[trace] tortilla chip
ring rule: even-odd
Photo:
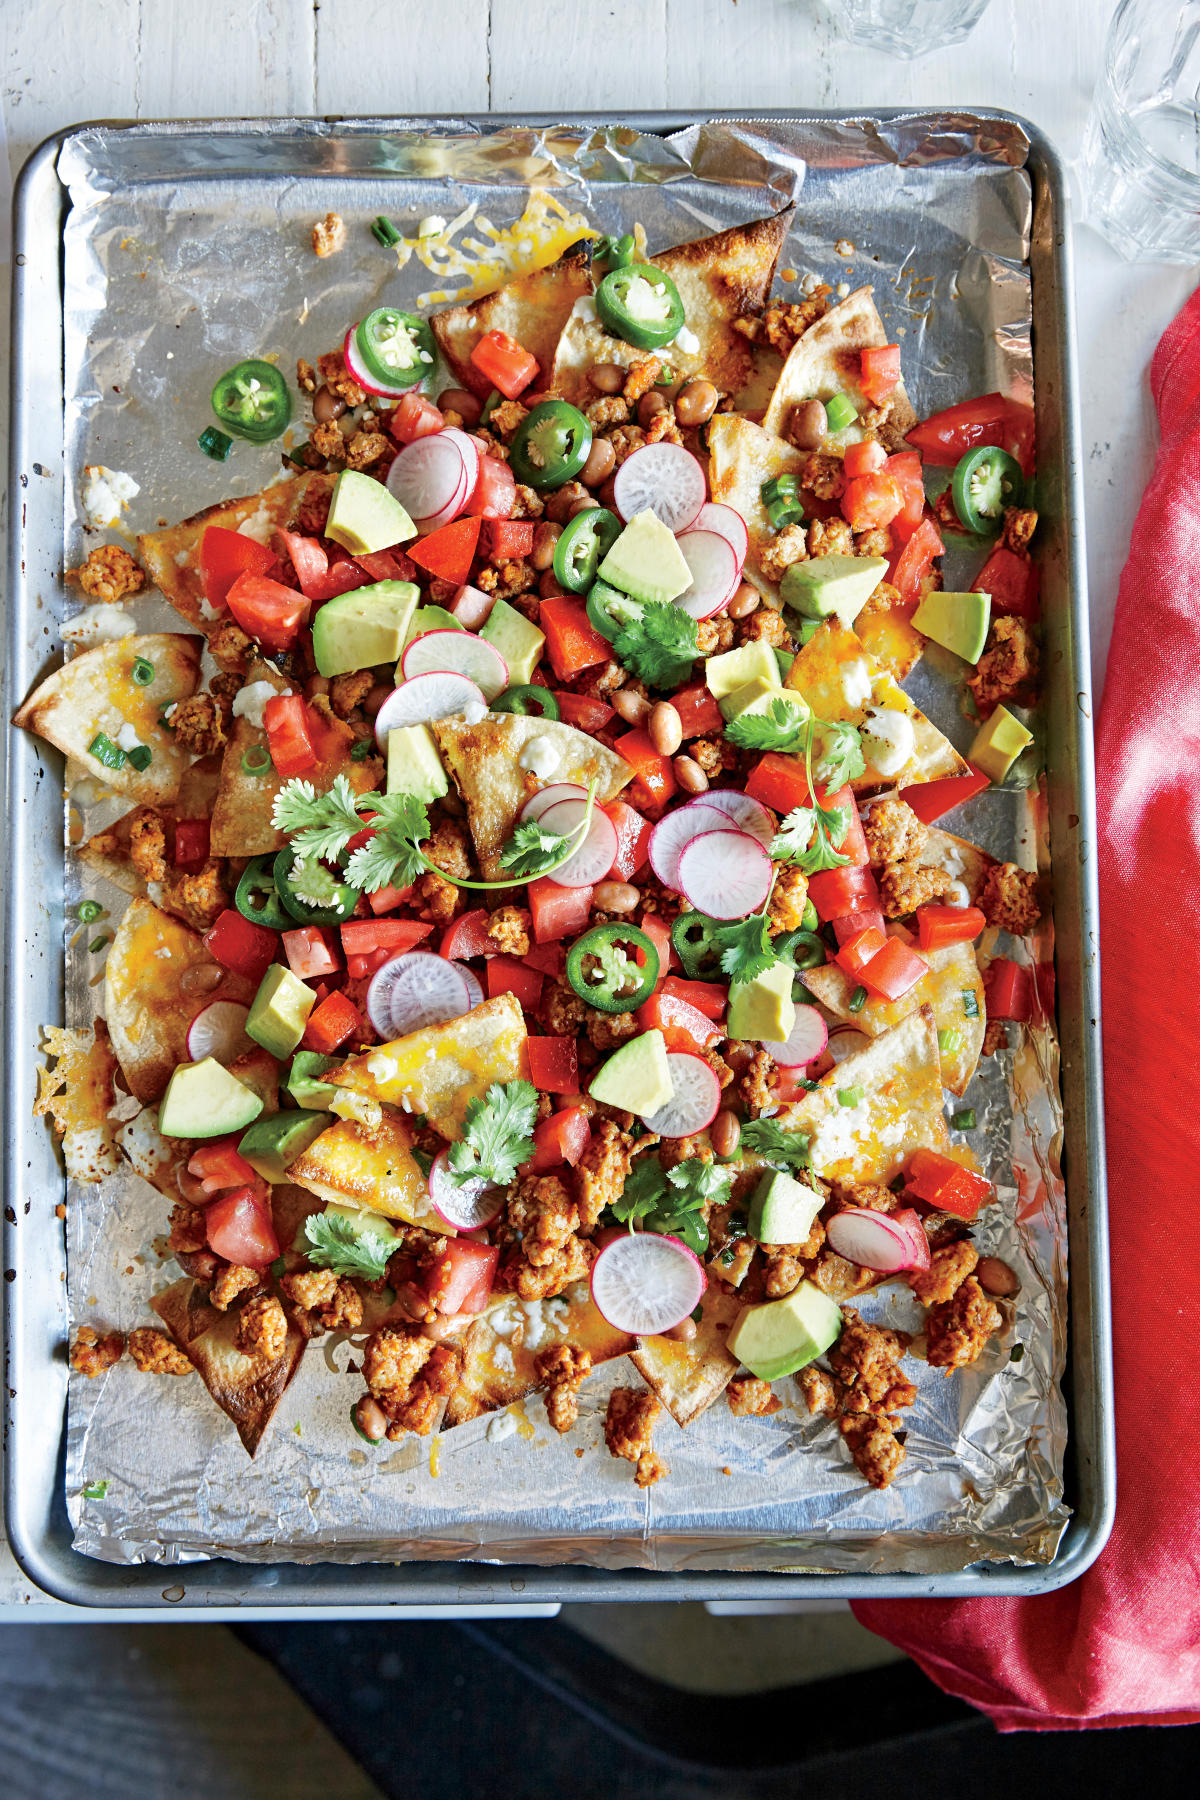
[[[909,614],[902,607],[888,608],[865,608],[854,623],[855,634],[871,656],[895,681],[900,682],[911,672],[923,654],[926,639],[911,624]]]
[[[937,1030],[956,1033],[960,1047],[952,1052],[940,1052],[943,1085],[956,1095],[963,1094],[979,1061],[986,1024],[985,992],[971,943],[956,943],[922,953],[930,969],[902,998],[891,1003],[871,995],[856,1012],[849,1003],[859,984],[834,963],[804,971],[803,983],[832,1015],[873,1039],[891,1030],[922,1005],[930,1006]],[[964,1007],[964,993],[974,995],[976,1013],[970,1017]]]
[[[556,347],[576,300],[591,293],[590,257],[585,245],[572,246],[559,260],[545,268],[531,270],[470,304],[447,308],[431,315],[429,321],[441,351],[460,385],[485,400],[492,390],[492,384],[470,360],[471,352],[484,333],[498,329],[518,341],[538,361],[542,376],[532,385],[536,389],[549,385]]]
[[[252,774],[243,766],[247,750],[264,751],[268,735],[243,716],[233,720],[221,766],[219,789],[211,816],[210,847],[213,856],[247,857],[279,851],[288,840],[271,823],[275,797],[286,782],[269,763],[264,773]],[[303,777],[319,792],[327,792],[339,774],[345,774],[354,793],[371,792],[383,783],[385,770],[382,760],[373,754],[355,762],[349,753],[361,733],[333,716],[322,722],[341,739],[341,754],[328,758]],[[257,661],[248,669],[247,684],[267,680],[280,694],[292,691],[289,681],[267,662]]]
[[[633,777],[633,771],[621,757],[585,733],[567,724],[527,715],[497,713],[471,725],[459,714],[433,723],[430,728],[466,803],[469,823],[482,873],[487,880],[504,877],[498,854],[515,827],[522,806],[541,786],[571,781],[585,788],[596,779],[596,805],[612,800]],[[520,766],[520,754],[534,737],[554,743],[560,759],[552,775],[540,782]]]
[[[291,1180],[324,1200],[347,1201],[434,1232],[450,1235],[451,1229],[432,1208],[425,1176],[412,1154],[413,1133],[404,1119],[384,1114],[378,1125],[369,1130],[353,1119],[339,1119],[318,1136],[286,1170]]]
[[[870,286],[863,286],[832,307],[800,336],[786,359],[763,420],[764,428],[784,437],[795,406],[814,397],[826,402],[836,394],[847,394],[861,414],[874,406],[859,387],[861,350],[886,346],[890,340],[876,308]],[[901,380],[890,398],[889,435],[901,437],[918,422]],[[860,439],[869,434],[856,423],[829,440],[834,447]]]
[[[285,1348],[273,1364],[260,1355],[249,1356],[237,1348],[238,1311],[221,1312],[210,1305],[201,1285],[185,1277],[151,1298],[151,1305],[180,1349],[191,1359],[216,1404],[231,1419],[247,1452],[253,1458],[283,1394],[298,1370],[307,1341],[290,1318]]]
[[[643,1338],[631,1355],[631,1361],[679,1426],[685,1427],[720,1396],[740,1365],[725,1347],[728,1330],[744,1306],[736,1293],[714,1283],[710,1285],[701,1304],[701,1313],[696,1336],[687,1343],[659,1336]]]
[[[325,1077],[331,1084],[371,1096],[374,1100],[427,1116],[430,1124],[446,1139],[458,1138],[470,1099],[483,1096],[489,1084],[529,1078],[525,1046],[527,1035],[522,1009],[513,995],[506,992],[482,1003],[460,1017],[419,1030],[353,1058]],[[311,1186],[298,1164],[292,1166],[293,1176]]]
[[[35,1116],[49,1116],[61,1141],[67,1175],[82,1182],[97,1183],[119,1167],[115,1125],[107,1116],[116,1098],[115,1078],[117,1067],[105,1021],[97,1017],[91,1029],[67,1029],[55,1026],[43,1026],[43,1050],[47,1057],[57,1061],[53,1070],[43,1068],[38,1070],[38,1095],[33,1110]]]
[[[931,1007],[922,1004],[905,1020],[848,1057],[822,1077],[816,1089],[781,1109],[774,1121],[783,1129],[809,1132],[813,1172],[826,1179],[840,1178],[887,1183],[902,1171],[916,1147],[945,1151],[951,1143],[942,1110],[942,1084],[936,1025]],[[838,1095],[858,1087],[863,1095],[854,1106],[843,1106]]]
[[[749,341],[733,327],[735,319],[761,310],[769,295],[778,258],[796,210],[793,205],[776,214],[661,252],[649,260],[673,279],[684,306],[686,325],[700,341],[697,350],[687,353],[674,343],[665,353],[677,379],[702,374],[726,394],[737,394],[752,373],[753,357]],[[588,370],[598,362],[615,362],[627,367],[649,353],[608,334],[596,318],[593,301],[577,302],[562,332],[553,361],[553,392],[580,406],[595,397],[587,382]]]
[[[188,1058],[186,1039],[189,1025],[202,1005],[222,997],[248,1004],[254,998],[255,984],[221,967],[208,953],[199,934],[144,899],[134,899],[124,914],[108,955],[105,970],[105,1011],[114,1051],[129,1089],[146,1106],[159,1100],[176,1066]],[[219,978],[210,991],[189,992],[182,979],[192,969],[215,971]]]
[[[776,537],[761,498],[762,485],[780,473],[798,472],[808,456],[739,414],[716,414],[710,422],[708,435],[710,492],[712,500],[731,506],[743,518],[750,538],[743,575],[779,606],[779,587],[764,576],[761,569],[761,550]]]
[[[192,695],[199,684],[201,643],[197,638],[175,633],[134,634],[81,652],[53,673],[33,692],[16,715],[13,723],[37,733],[79,764],[80,768],[113,791],[148,805],[175,801],[190,755],[158,720],[161,708]],[[139,771],[127,757],[120,768],[111,769],[89,754],[89,746],[100,732],[115,744],[127,723],[133,727],[141,744],[153,752],[149,766]],[[140,659],[153,666],[153,679],[144,687],[132,680],[133,664]]]
[[[229,619],[228,611],[211,609],[205,600],[199,565],[199,545],[206,528],[213,525],[236,531],[248,524],[251,528],[244,534],[267,546],[275,529],[293,522],[306,495],[331,491],[335,477],[317,470],[277,483],[241,499],[219,502],[173,526],[138,536],[139,555],[157,588],[190,625],[207,636]]]
[[[591,1353],[593,1368],[630,1350],[637,1340],[610,1325],[591,1302],[588,1283],[582,1280],[565,1291],[561,1310],[557,1301],[524,1303],[512,1296],[504,1296],[468,1327],[462,1339],[464,1369],[458,1385],[450,1396],[443,1421],[444,1430],[515,1403],[543,1385],[536,1374],[534,1351],[511,1340],[514,1321],[544,1314],[546,1307],[557,1321],[562,1340]]]
[[[867,653],[860,638],[834,618],[827,619],[797,654],[783,685],[801,693],[818,716],[861,724],[870,708],[886,708],[906,713],[914,729],[915,745],[911,758],[900,770],[884,776],[868,762],[865,771],[849,784],[857,795],[969,773],[969,767],[939,729],[930,722],[883,666]],[[860,696],[867,683],[870,691],[865,702]]]
[[[963,883],[968,890],[972,904],[976,904],[990,870],[996,866],[996,859],[969,841],[930,825],[925,845],[917,860],[921,866],[936,867],[944,870]]]
[[[78,856],[93,872],[124,893],[150,899],[157,906],[187,921],[187,915],[174,900],[171,882],[149,881],[133,863],[130,853],[131,828],[135,820],[144,815],[143,810],[135,807],[78,847]],[[209,819],[219,785],[220,758],[212,755],[184,770],[176,802],[152,809],[168,837],[177,819]]]

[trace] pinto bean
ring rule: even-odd
[[[636,909],[640,901],[639,889],[629,883],[613,880],[605,880],[596,885],[593,891],[592,904],[599,911],[621,914],[630,913]]]
[[[706,792],[709,787],[709,778],[698,762],[688,755],[679,755],[674,758],[673,767],[676,779],[680,787],[687,793],[694,795]]]
[[[678,711],[670,702],[660,701],[650,711],[647,729],[653,748],[660,756],[673,756],[682,743],[682,725]]]
[[[717,1115],[710,1129],[710,1139],[714,1153],[722,1158],[731,1157],[737,1149],[740,1141],[741,1130],[740,1121],[735,1113],[727,1109],[722,1109]]]

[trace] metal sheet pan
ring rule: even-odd
[[[87,1604],[210,1604],[372,1604],[568,1598],[706,1598],[1043,1591],[1073,1577],[1099,1552],[1110,1522],[1113,1495],[1100,1092],[1089,680],[1070,319],[1070,276],[1064,193],[1057,160],[1037,131],[1004,115],[959,115],[976,125],[1020,123],[1029,139],[1034,208],[1030,258],[1045,540],[1042,555],[1047,617],[1048,758],[1072,1285],[1070,1386],[1072,1426],[1068,1497],[1075,1513],[1052,1566],[1020,1569],[994,1565],[935,1575],[676,1574],[409,1564],[398,1567],[204,1564],[187,1568],[185,1583],[162,1589],[163,1569],[102,1565],[72,1553],[62,1500],[58,1429],[65,1397],[63,1243],[49,1198],[61,1190],[61,1175],[45,1134],[29,1119],[36,1023],[60,1015],[61,802],[55,780],[27,739],[9,745],[8,782],[7,1233],[9,1379],[6,1385],[8,1524],[15,1551],[32,1578],[60,1597]],[[64,505],[62,458],[62,302],[59,262],[64,197],[53,167],[64,133],[34,155],[18,194],[14,324],[9,650],[10,711],[55,648],[49,596],[57,589]],[[129,128],[124,174],[129,182],[164,181],[202,166],[226,174],[381,173],[380,143],[391,130],[421,128],[423,120],[332,123],[281,121],[252,126]],[[893,112],[862,120],[920,138],[937,118]],[[648,115],[614,121],[644,131],[669,132],[697,122],[686,115]],[[495,116],[451,123],[459,131],[546,121]],[[781,118],[791,128],[842,123],[855,115]],[[585,116],[571,126],[615,123]]]

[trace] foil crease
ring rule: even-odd
[[[870,281],[919,414],[991,388],[1031,398],[1029,240],[1032,200],[1021,128],[949,112],[935,119],[705,122],[665,139],[625,126],[481,127],[465,120],[319,123],[133,128],[113,155],[114,134],[99,126],[73,135],[59,157],[71,204],[65,232],[67,470],[92,462],[129,471],[142,486],[128,523],[144,529],[262,486],[278,472],[278,451],[239,444],[228,465],[213,465],[194,449],[215,374],[242,355],[277,355],[285,367],[340,343],[346,322],[385,300],[410,307],[430,277],[414,259],[399,276],[364,228],[381,211],[410,233],[426,214],[453,216],[472,199],[499,225],[518,217],[531,182],[549,187],[606,232],[643,224],[652,250],[798,202],[796,223],[779,265],[850,289]],[[918,1386],[900,1479],[880,1493],[863,1483],[830,1424],[809,1416],[792,1381],[776,1384],[785,1407],[774,1417],[735,1419],[719,1401],[684,1433],[664,1415],[655,1437],[671,1476],[644,1494],[602,1444],[608,1390],[634,1376],[623,1360],[603,1367],[583,1389],[578,1429],[560,1440],[536,1397],[514,1410],[501,1439],[486,1417],[441,1436],[367,1450],[348,1428],[360,1346],[338,1335],[313,1344],[253,1463],[195,1380],[140,1376],[127,1358],[98,1381],[71,1378],[65,1491],[77,1550],[109,1562],[181,1564],[218,1555],[256,1564],[454,1559],[665,1570],[948,1571],[983,1562],[1047,1563],[1067,1523],[1062,1474],[1068,1420],[1060,1387],[1066,1348],[1066,1227],[1056,1042],[1040,1025],[982,1065],[965,1098],[980,1120],[972,1140],[1001,1197],[975,1230],[981,1252],[1002,1256],[1021,1276],[1021,1292],[980,1364],[948,1379],[912,1354],[905,1364]],[[73,1188],[67,1215],[71,1319],[127,1329],[152,1320],[148,1297],[178,1272],[159,1256],[167,1212],[162,1197],[127,1170],[96,1188]],[[950,824],[995,854],[1048,870],[1045,782],[1031,767],[1025,788],[984,793]],[[961,750],[973,729],[930,655],[905,685]],[[68,1023],[87,1022],[97,1002],[97,964],[82,932],[68,943]],[[861,1301],[866,1317],[917,1330],[921,1315],[906,1288],[882,1287]],[[332,207],[350,224],[348,249],[328,262],[312,258],[309,225]],[[104,883],[85,890],[72,864],[66,903],[92,891],[116,918],[124,899]],[[70,567],[88,548],[82,521],[69,500],[64,550]],[[1039,964],[1053,958],[1049,920],[1032,946]],[[142,628],[178,625],[164,606]],[[67,830],[79,831],[80,801],[67,805]],[[946,586],[960,585],[951,545]]]

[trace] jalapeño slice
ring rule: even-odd
[[[622,531],[621,521],[611,512],[599,506],[589,508],[568,521],[555,545],[553,567],[555,577],[563,588],[572,593],[584,594],[591,590],[599,564]]]
[[[273,853],[255,857],[247,864],[236,889],[235,904],[238,911],[252,923],[277,931],[287,930],[295,921],[285,909],[275,886],[274,869],[277,856]]]
[[[607,330],[637,348],[651,350],[671,343],[685,323],[685,310],[676,285],[666,273],[648,264],[631,263],[611,270],[596,292],[595,305],[601,322]]]
[[[656,947],[647,935],[634,926],[614,922],[596,926],[577,940],[568,953],[566,964],[567,979],[578,996],[595,1008],[608,1013],[630,1013],[650,997],[658,977],[659,959]],[[641,958],[635,962],[634,952]]]
[[[281,434],[290,422],[292,408],[291,397],[284,378],[272,364],[258,359],[249,359],[238,363],[221,377],[213,388],[211,399],[214,412],[226,430],[254,443],[265,443]]]
[[[592,248],[592,265],[597,271],[608,272],[627,267],[633,263],[636,249],[634,236],[630,233],[617,236],[603,236],[594,242]]]
[[[720,946],[713,936],[717,922],[697,911],[687,911],[680,914],[673,923],[671,929],[672,942],[689,979],[711,979],[720,975]]]
[[[644,610],[641,603],[624,594],[601,579],[597,579],[589,591],[586,602],[587,616],[594,629],[611,643],[631,620],[641,616]],[[588,513],[579,517],[589,517]]]
[[[332,926],[340,924],[353,917],[360,895],[358,890],[330,878],[328,903],[317,906],[302,898],[297,890],[304,885],[303,878],[295,875],[295,865],[299,860],[293,847],[288,845],[273,858],[273,880],[278,897],[289,918],[303,925]],[[312,872],[306,868],[305,873],[312,877]]]
[[[432,370],[436,353],[432,331],[426,321],[414,315],[389,307],[380,307],[369,313],[356,328],[355,345],[370,374],[382,384],[397,388],[407,388],[415,385]]]
[[[582,412],[567,402],[552,399],[535,406],[521,423],[512,441],[509,462],[517,481],[536,489],[556,488],[575,477],[587,461],[592,445],[592,426]]]
[[[491,702],[491,711],[538,717],[556,721],[561,717],[558,701],[550,691],[536,684],[520,684],[512,686]]]
[[[1005,508],[1020,506],[1025,487],[1024,477],[1019,463],[1003,449],[984,445],[969,451],[960,459],[953,472],[951,484],[955,512],[965,529],[979,536],[994,535],[1000,529]]]

